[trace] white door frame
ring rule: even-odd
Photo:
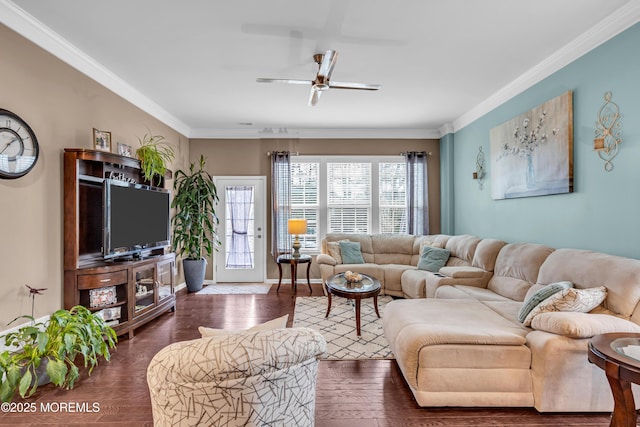
[[[214,176],[213,179],[219,193],[225,190],[219,187],[219,182],[226,180],[248,180],[257,181],[256,191],[256,195],[260,194],[262,203],[261,208],[263,212],[262,216],[261,223],[255,222],[256,231],[259,227],[262,230],[255,233],[263,235],[260,239],[255,239],[254,245],[260,245],[263,259],[261,262],[263,266],[261,274],[263,282],[267,276],[267,266],[266,253],[267,247],[266,243],[267,239],[266,230],[267,206],[266,189],[267,176]],[[214,252],[212,257],[213,275],[213,283],[217,283],[218,279],[217,268],[218,252]],[[224,206],[218,205],[217,209],[225,209]],[[220,239],[224,239],[226,236],[218,234]],[[221,228],[224,230],[224,223]],[[219,216],[224,217],[224,214]]]

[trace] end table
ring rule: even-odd
[[[312,257],[308,255],[301,255],[298,257],[294,257],[290,254],[279,255],[276,261],[279,269],[279,279],[278,286],[276,292],[278,292],[282,281],[282,264],[289,264],[291,272],[291,283],[292,289],[296,294],[297,290],[297,272],[298,264],[307,264],[307,270],[306,274],[307,278],[307,283],[311,294],[312,290],[310,283],[310,270],[312,259]]]

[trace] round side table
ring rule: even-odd
[[[637,418],[634,399],[630,383],[640,384],[640,333],[611,333],[595,336],[590,340],[588,350],[588,360],[604,370],[608,380],[614,399],[614,408],[610,424],[611,427],[636,427]]]
[[[276,261],[279,269],[279,280],[276,292],[279,292],[280,287],[282,280],[282,264],[289,264],[291,272],[291,285],[293,293],[297,293],[297,270],[299,264],[307,264],[307,272],[306,270],[307,282],[310,293],[312,293],[312,289],[310,283],[310,270],[312,259],[312,257],[308,255],[301,255],[298,257],[294,257],[290,254],[279,255]]]

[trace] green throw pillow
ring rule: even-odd
[[[446,249],[433,247],[429,246],[424,246],[422,250],[420,258],[417,267],[418,269],[425,270],[433,272],[438,272],[441,268],[445,266],[450,256],[450,251]]]
[[[342,260],[343,264],[365,264],[361,251],[361,246],[359,242],[339,241]]]
[[[573,287],[572,283],[568,281],[561,281],[546,286],[536,292],[527,299],[523,304],[518,314],[518,320],[523,323],[528,314],[540,303],[556,293]]]

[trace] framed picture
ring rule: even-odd
[[[94,128],[93,131],[93,140],[94,148],[97,150],[111,152],[111,133],[106,131],[102,131]]]
[[[94,289],[90,289],[89,292],[90,307],[100,307],[117,303],[117,295],[115,286],[108,287]]]
[[[118,149],[118,154],[122,155],[123,156],[132,157],[131,146],[126,144],[120,143],[118,141],[117,145]]]
[[[494,200],[568,193],[573,192],[573,125],[572,92],[568,91],[490,130],[491,166],[491,193]]]

